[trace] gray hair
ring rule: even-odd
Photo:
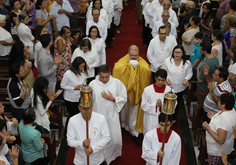
[[[6,20],[6,16],[1,14],[0,15],[0,23],[4,22]]]
[[[129,54],[130,54],[131,49],[133,48],[137,50],[139,54],[139,48],[135,45],[131,45],[128,50]]]
[[[170,15],[168,10],[163,10],[162,15],[164,13],[168,13]]]
[[[170,22],[166,22],[167,23],[163,26],[167,27],[165,28],[171,31],[171,23]]]
[[[234,27],[235,29],[236,27],[236,16],[235,15],[231,15],[233,16],[230,16],[229,21],[230,26]]]

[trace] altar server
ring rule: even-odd
[[[83,165],[87,164],[87,155],[89,155],[89,159],[90,165],[103,165],[105,159],[104,154],[103,152],[106,147],[110,141],[110,136],[109,131],[106,120],[104,116],[95,112],[92,112],[93,108],[93,106],[89,108],[85,108],[80,105],[78,105],[79,109],[81,113],[77,114],[70,118],[68,125],[67,132],[67,141],[69,146],[75,148],[75,154],[73,163],[76,165]],[[88,111],[89,127],[89,139],[86,139],[86,111]]]
[[[146,161],[146,165],[159,165],[160,163],[160,157],[162,157],[162,164],[165,165],[178,165],[180,161],[181,153],[181,139],[179,135],[174,131],[169,128],[172,126],[172,116],[168,116],[167,126],[166,131],[166,135],[164,151],[161,151],[162,144],[164,131],[166,115],[163,113],[161,113],[158,118],[160,127],[149,132],[144,136],[144,138],[142,146],[142,158]]]
[[[142,102],[141,107],[144,112],[144,116],[143,123],[144,127],[143,132],[145,134],[150,131],[154,129],[159,127],[158,118],[158,117],[161,112],[164,99],[164,94],[172,90],[171,89],[171,88],[165,84],[165,83],[167,76],[167,71],[163,69],[159,69],[156,73],[155,75],[156,83],[153,84],[145,88],[143,93],[142,96]]]
[[[94,106],[94,111],[103,115],[104,115],[108,124],[109,131],[111,136],[111,140],[107,147],[105,148],[104,153],[106,160],[106,161],[108,165],[119,156],[121,156],[122,146],[122,140],[120,124],[119,117],[119,113],[125,104],[127,100],[127,93],[126,88],[123,83],[119,80],[111,76],[110,69],[108,65],[101,65],[98,70],[98,75],[97,75],[95,80],[92,81],[89,85],[93,88]]]

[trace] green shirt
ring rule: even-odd
[[[24,125],[23,121],[22,119],[19,125],[19,130],[21,142],[22,151],[23,155],[23,158],[25,162],[30,163],[38,159],[39,158],[44,158],[44,155],[43,146],[41,142],[41,133],[35,129],[35,126]]]
[[[204,82],[200,83],[198,81],[197,85],[200,90],[208,90],[208,82],[207,82],[204,74],[204,70],[203,66],[207,65],[209,68],[209,75],[212,79],[213,74],[214,74],[216,69],[218,69],[219,65],[219,61],[217,56],[215,54],[213,58],[211,58],[205,59],[203,63],[201,64],[199,72],[199,79],[200,79]]]

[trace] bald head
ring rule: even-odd
[[[130,60],[138,60],[139,52],[139,48],[135,45],[131,45],[129,48],[129,52]]]
[[[186,4],[186,7],[192,9],[192,10],[195,9],[195,3],[194,2],[190,0],[190,2],[189,0]]]

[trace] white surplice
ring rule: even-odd
[[[163,134],[161,134],[160,129],[160,128],[149,131],[144,137],[144,138],[142,146],[142,158],[146,161],[146,165],[159,165],[160,161],[159,157],[157,156],[157,152],[161,149],[162,145]],[[162,162],[163,165],[179,165],[181,154],[181,139],[180,137],[175,131],[171,130],[166,134],[166,138],[164,151],[165,153]]]
[[[143,123],[144,127],[143,131],[144,135],[148,132],[154,129],[159,127],[158,118],[159,115],[161,111],[161,107],[156,107],[156,103],[158,99],[162,99],[161,100],[163,106],[164,100],[164,94],[172,90],[171,89],[169,86],[168,86],[164,84],[161,89],[156,86],[156,84],[152,84],[144,89],[144,91],[142,95],[142,99],[141,108],[144,112],[144,118]]]
[[[99,75],[97,75],[95,80],[94,80],[89,84],[93,89],[93,93],[94,103],[93,108],[94,112],[100,113],[100,114],[104,115],[107,121],[111,138],[111,140],[109,144],[104,151],[106,161],[108,165],[119,156],[121,156],[122,146],[122,140],[120,124],[119,117],[119,113],[125,104],[127,100],[127,93],[126,88],[123,83],[119,80],[110,76],[109,81],[105,84],[99,80]],[[108,90],[109,91],[110,91],[115,99],[115,102],[108,100],[104,99],[101,95],[103,91],[109,94]]]
[[[88,124],[89,126],[89,133],[90,145],[93,150],[93,151],[89,156],[90,165],[97,165],[102,163],[105,159],[103,152],[104,148],[107,146],[110,141],[111,137],[110,139],[109,131],[106,120],[104,116],[95,112],[92,112],[91,117]],[[86,122],[82,116],[81,113],[80,113],[70,118],[67,129],[67,141],[69,146],[75,148],[75,155],[73,163],[77,165],[83,165],[87,164],[87,157],[86,153],[84,149],[83,142],[86,138]]]

